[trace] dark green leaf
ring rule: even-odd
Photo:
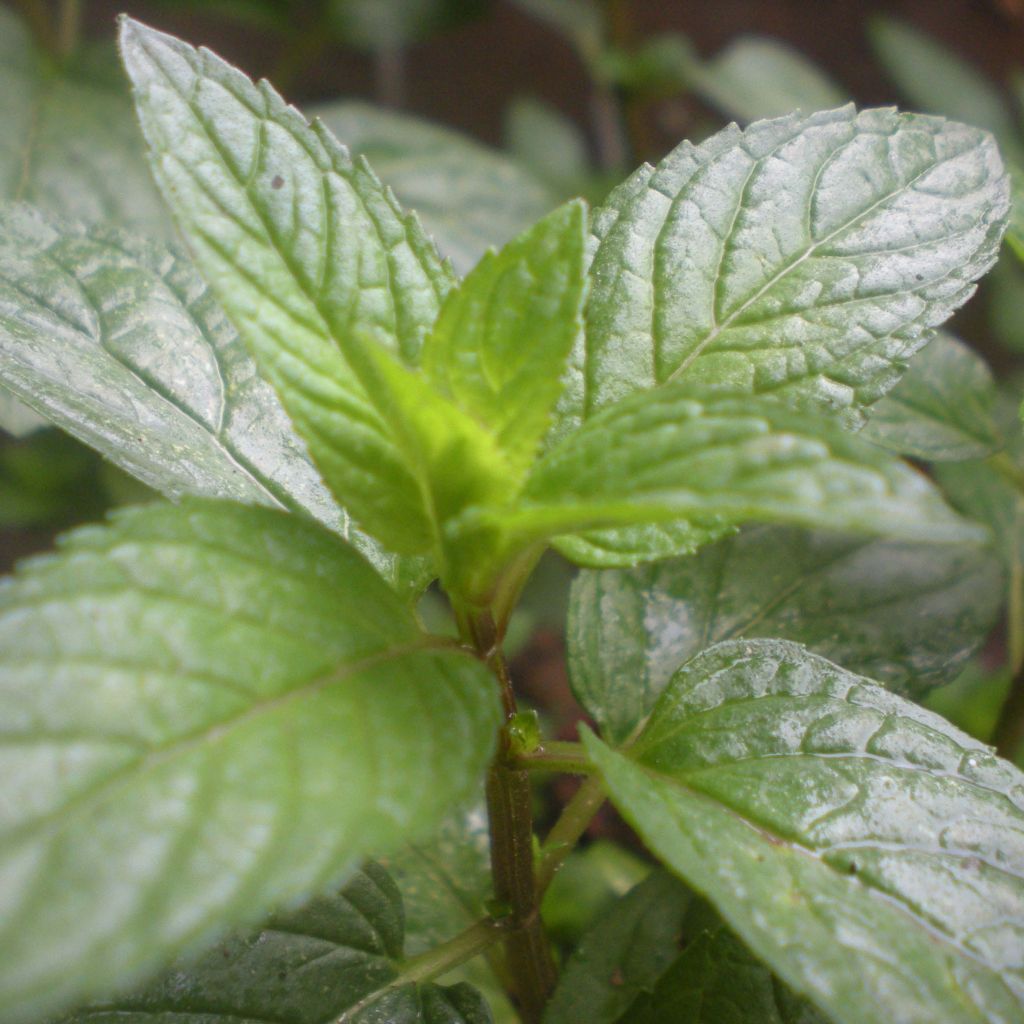
[[[619,1024],[731,1024],[826,1024],[826,1020],[806,1001],[794,995],[724,927],[699,934],[661,978],[652,993],[640,995]]]
[[[223,928],[252,920],[277,904],[322,889],[363,855],[392,847],[434,827],[453,803],[471,794],[490,753],[499,709],[483,666],[421,633],[400,600],[353,550],[302,517],[228,503],[188,502],[181,507],[159,506],[119,516],[111,527],[85,529],[68,536],[59,555],[32,563],[0,590],[0,690],[5,713],[0,742],[6,793],[0,823],[0,1011],[20,1021],[132,982],[182,951],[205,945]]]
[[[916,358],[899,384],[870,410],[870,418],[861,435],[892,451],[929,461],[960,461],[983,458],[1000,448],[1001,440],[992,414],[996,393],[992,375],[983,359],[961,342],[941,331]]]
[[[1022,1020],[1024,998],[1024,774],[933,714],[786,641],[753,640],[722,643],[687,663],[671,681],[629,757],[616,753],[588,734],[585,740],[617,806],[654,853],[713,903],[731,927],[781,978],[841,1024],[877,1024],[879,1009],[902,1024],[1008,1024]]]
[[[407,955],[420,954],[458,935],[486,915],[486,904],[492,895],[487,814],[482,802],[449,816],[433,836],[409,845],[383,860],[401,892],[405,909]],[[466,981],[485,995],[497,1024],[518,1024],[519,1020],[500,981],[487,958],[477,957],[445,975],[446,980]]]
[[[611,907],[584,937],[562,971],[558,987],[552,997],[544,1016],[544,1024],[614,1024],[640,992],[649,991],[678,953],[683,917],[690,898],[689,891],[671,876],[659,870]]]
[[[53,213],[95,223],[103,222],[135,227],[162,238],[170,233],[167,218],[144,158],[144,146],[122,81],[72,61],[60,72],[54,69],[52,59],[38,52],[26,28],[7,7],[0,7],[0,199],[28,201]],[[92,62],[117,67],[112,54],[103,53],[105,60]]]
[[[692,65],[688,76],[693,87],[700,95],[729,116],[745,124],[763,118],[780,117],[798,109],[806,113],[837,107],[849,98],[822,70],[793,48],[775,39],[757,36],[740,36],[710,60]]]
[[[344,1020],[365,1023],[386,1019],[389,1024],[490,1024],[491,1018],[479,996],[466,986],[451,989],[400,983],[403,952],[403,909],[401,895],[388,873],[370,863],[335,894],[317,897],[298,908],[273,915],[261,928],[233,935],[198,959],[178,962],[163,976],[139,991],[76,1012],[64,1024],[147,1024],[156,1018],[188,1024],[210,1024],[243,1020],[263,1021],[286,1020],[291,1024],[318,1024],[336,1020],[365,1000],[366,1006]],[[390,1016],[380,1017],[385,1006]]]
[[[430,518],[417,483],[343,355],[355,331],[366,331],[382,346],[412,364],[454,278],[412,216],[405,215],[363,160],[354,161],[322,125],[311,126],[264,82],[257,85],[213,55],[127,19],[122,24],[121,44],[157,179],[203,273],[278,394],[329,487],[362,526],[399,553],[422,553],[433,541]]]
[[[581,332],[585,277],[584,258],[586,207],[577,200],[560,208],[496,253],[488,253],[458,288],[449,294],[423,352],[424,371],[435,387],[489,431],[514,472],[508,486],[530,466],[549,427],[551,410],[562,390],[561,379],[569,353]]]
[[[916,696],[954,677],[991,631],[1001,610],[1002,579],[998,559],[979,546],[905,544],[781,527],[754,527],[703,550],[696,557],[662,562],[629,570],[581,573],[573,587],[568,632],[570,675],[576,695],[610,741],[621,744],[637,729],[679,665],[709,646],[735,637],[779,637],[804,643],[814,652],[885,683],[889,688]]]
[[[459,273],[467,273],[491,246],[502,246],[556,205],[560,197],[518,164],[499,153],[453,131],[409,116],[351,100],[317,107],[312,111],[348,149],[366,158],[404,206],[417,212],[426,230]]]

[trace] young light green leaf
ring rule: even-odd
[[[300,509],[357,544],[392,582],[419,586],[429,574],[398,562],[353,528],[320,479],[271,387],[259,377],[255,364],[209,290],[190,263],[174,249],[112,230],[59,223],[24,206],[0,208],[0,378],[15,395],[150,487],[174,499],[188,494]]]
[[[1024,1002],[1024,774],[937,716],[787,641],[755,640],[721,643],[683,666],[666,690],[628,758],[587,735],[587,748],[603,774],[612,799],[654,853],[712,903],[753,952],[799,993],[809,997],[839,1024],[876,1024],[879,1006],[901,1024],[1008,1024],[1021,1020]]]
[[[754,958],[738,939],[722,925],[713,930],[701,932],[688,946],[659,980],[652,993],[641,993],[618,1024],[718,1024],[827,1024],[827,1020],[809,1004],[782,985],[763,964]]]
[[[793,48],[775,39],[757,36],[740,36],[709,61],[695,63],[689,70],[690,84],[700,95],[729,116],[743,123],[785,115],[797,109],[807,113],[837,107],[849,98],[821,69]]]
[[[984,360],[964,344],[945,332],[939,332],[912,364],[904,377],[891,392],[871,408],[869,420],[861,432],[864,437],[893,451],[929,461],[961,461],[986,457],[1002,445],[992,413],[996,393],[993,378]]]
[[[897,382],[908,358],[928,341],[929,331],[969,297],[975,281],[995,259],[1008,208],[1008,184],[994,140],[980,130],[934,118],[881,109],[858,112],[848,108],[757,123],[742,132],[733,125],[696,148],[685,142],[655,168],[641,168],[594,216],[595,241],[584,343],[577,352],[561,413],[571,424],[636,390],[679,379],[840,410],[849,423]]]
[[[311,126],[264,82],[257,85],[215,56],[125,18],[120,42],[157,179],[202,271],[281,400],[329,487],[361,525],[398,553],[419,553],[429,548],[434,535],[419,487],[341,351],[354,332],[360,329],[412,365],[418,360],[421,344],[454,280],[414,218],[403,213],[363,160],[353,162],[345,149],[320,125]]]
[[[651,990],[678,953],[683,917],[691,897],[687,889],[668,873],[656,871],[610,908],[582,939],[563,969],[558,986],[551,998],[544,1017],[544,1024],[614,1024],[640,993]]]
[[[387,1018],[391,1024],[490,1024],[491,1018],[479,995],[463,984],[454,989],[400,983],[404,951],[402,895],[386,871],[371,863],[355,874],[338,893],[316,897],[300,907],[275,914],[259,928],[231,935],[200,958],[176,963],[166,974],[137,991],[75,1012],[61,1024],[146,1024],[157,1016],[187,1024],[213,1024],[240,1020],[287,1020],[292,1024],[315,1024],[342,1019],[348,1024],[377,1020],[382,1002],[395,1010],[396,988],[410,988],[418,999],[404,999],[398,1013]],[[346,1013],[361,1005],[351,1016]]]
[[[587,209],[576,200],[560,208],[504,247],[500,253],[488,253],[458,288],[449,294],[423,350],[423,368],[433,385],[493,434],[515,475],[523,474],[536,457],[539,445],[549,427],[551,411],[562,390],[561,379],[567,359],[581,331],[585,280],[584,252]]]
[[[1019,162],[1022,154],[1020,135],[1010,106],[998,88],[981,72],[949,48],[900,19],[877,15],[869,21],[869,38],[878,59],[903,96],[917,109],[954,118],[986,129],[994,134],[1010,158]]]
[[[467,273],[490,247],[505,244],[556,205],[561,197],[525,168],[504,155],[455,132],[416,118],[352,100],[314,107],[311,112],[354,153],[365,157],[406,208],[414,210],[444,256],[450,259],[458,273]]]
[[[352,549],[306,519],[256,507],[189,501],[179,507],[157,506],[122,515],[110,526],[70,534],[59,555],[29,564],[0,590],[0,689],[5,712],[0,742],[6,793],[0,823],[0,1010],[8,1020],[26,1020],[136,982],[179,952],[201,947],[229,926],[251,921],[275,905],[321,889],[365,854],[395,846],[434,827],[453,803],[471,794],[491,752],[499,708],[483,666],[424,634],[394,593]]]
[[[629,570],[582,573],[573,585],[567,634],[573,691],[610,742],[623,744],[648,714],[677,667],[707,647],[732,638],[779,637],[800,642],[824,657],[883,682],[891,689],[915,696],[951,679],[984,642],[998,618],[1001,607],[1002,576],[998,559],[981,546],[911,544],[772,526],[751,528],[707,548],[692,558],[665,561]]]
[[[76,58],[57,71],[50,56],[39,53],[25,25],[6,7],[0,7],[0,199],[29,202],[53,213],[89,222],[135,227],[154,237],[169,235],[167,217],[144,159],[144,146],[128,98],[119,78],[96,73],[98,69]],[[116,73],[116,61],[105,53],[93,55],[92,64],[110,64]]]
[[[748,521],[778,521],[814,527],[888,534],[910,540],[941,541],[984,539],[977,529],[954,515],[925,477],[817,413],[794,411],[771,399],[735,398],[680,382],[625,398],[599,414],[546,455],[535,466],[526,483],[520,506],[507,514],[506,528],[553,533],[620,524],[669,522],[687,517],[697,523],[738,524]]]

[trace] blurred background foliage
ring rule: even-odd
[[[254,76],[265,76],[306,113],[317,114],[415,210],[457,270],[465,273],[489,245],[499,245],[565,198],[580,194],[595,203],[641,160],[655,161],[683,138],[699,141],[726,123],[843,104],[897,104],[982,125],[995,133],[1024,193],[1024,0],[914,0],[853,4],[831,0],[340,0],[19,0],[0,7],[0,198],[32,203],[58,214],[163,238],[174,237],[149,177],[113,44],[114,18],[121,10],[191,41],[207,45]],[[0,390],[0,570],[51,542],[55,531],[100,516],[113,505],[153,496]],[[1007,555],[1010,619],[961,678],[932,697],[931,704],[973,734],[991,739],[1011,682],[1024,663],[1024,446],[1012,443],[1001,457],[1002,477],[970,464],[942,479],[952,500],[995,523]],[[540,710],[548,732],[572,737],[579,712],[566,685],[561,635],[570,569],[551,558],[533,580],[514,625],[515,669],[523,692]],[[1003,259],[951,328],[992,366],[997,384],[1019,397],[1024,327],[1024,204],[1021,200]],[[591,839],[551,889],[545,911],[558,935],[570,943],[613,898],[632,886],[647,868],[627,849],[630,839],[619,822],[600,816]],[[1018,715],[1024,723],[1024,686],[1017,686]],[[1020,437],[1020,424],[1011,416],[1007,436]],[[570,794],[556,791],[549,813]],[[426,613],[444,616],[437,597]]]

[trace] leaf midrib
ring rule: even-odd
[[[817,250],[834,240],[843,233],[853,228],[883,205],[913,188],[916,183],[949,161],[961,157],[961,152],[929,164],[926,169],[878,199],[850,220],[844,223],[822,238],[812,242],[802,254],[782,267],[763,285],[720,322],[716,319],[716,325],[690,352],[673,372],[666,377],[664,384],[683,376],[689,368],[718,337],[732,326],[735,321],[786,276],[813,256]],[[835,154],[830,154],[829,159],[823,162],[815,176],[815,181],[809,193],[809,205],[813,203],[823,170]],[[852,137],[844,142],[845,147],[860,135],[855,122]],[[760,167],[760,158],[754,166]]]

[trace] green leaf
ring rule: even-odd
[[[756,520],[888,534],[910,540],[956,541],[984,539],[976,529],[954,515],[923,475],[815,413],[793,411],[770,399],[734,398],[680,382],[626,398],[596,416],[537,462],[526,483],[520,506],[506,514],[506,528],[552,534],[611,525],[691,519],[699,525],[711,521],[726,527]]]
[[[585,280],[584,256],[586,207],[576,200],[555,211],[497,253],[489,252],[456,291],[450,292],[423,350],[423,369],[433,385],[491,433],[516,476],[523,474],[537,456],[539,444],[549,428],[551,411],[562,390],[561,379],[569,353],[581,331]]]
[[[723,540],[691,558],[666,561],[629,570],[581,573],[573,587],[567,633],[571,681],[576,695],[610,742],[623,744],[646,717],[679,665],[713,644],[735,638],[778,637],[801,642],[820,655],[880,681],[893,690],[915,696],[952,679],[985,640],[1000,615],[1002,580],[998,559],[978,546],[908,544],[781,527],[755,527]]]
[[[585,183],[592,173],[586,136],[576,122],[548,104],[534,97],[522,96],[513,99],[506,113],[504,133],[507,147],[515,157],[541,179],[552,183],[560,190],[567,189],[572,192]]]
[[[930,461],[960,461],[983,458],[1002,446],[992,414],[996,393],[992,375],[984,360],[956,338],[941,331],[917,357],[900,383],[871,409],[869,420],[861,434],[875,443],[898,453]]]
[[[658,857],[708,898],[750,949],[800,994],[808,997],[839,1024],[876,1024],[879,1010],[903,1024],[1010,1024],[1021,1019],[1024,1003],[1024,774],[937,716],[786,641],[752,640],[723,643],[687,663],[674,677],[628,758],[586,735],[587,749],[601,770],[614,803]]]
[[[558,942],[575,945],[581,937],[612,905],[650,874],[650,864],[638,854],[607,839],[598,839],[569,854],[544,893],[542,907],[543,920],[550,935]]]
[[[487,813],[482,801],[448,817],[432,837],[409,845],[382,860],[401,891],[405,910],[406,949],[407,955],[417,955],[453,938],[486,916],[486,904],[492,894]],[[464,981],[484,993],[497,1024],[519,1024],[519,1019],[488,957],[477,957],[445,975],[445,979]]]
[[[901,93],[915,108],[957,119],[992,131],[1010,157],[1020,163],[1021,140],[1011,109],[1003,94],[987,77],[952,50],[900,19],[877,15],[869,21],[868,35],[876,56]]]
[[[490,247],[505,244],[556,205],[560,196],[527,170],[504,155],[451,130],[416,118],[354,101],[343,101],[315,107],[312,112],[354,153],[364,156],[405,207],[416,211],[424,227],[459,273],[467,273]]]
[[[59,526],[100,516],[105,508],[106,496],[98,485],[99,459],[91,452],[66,435],[56,430],[43,430],[21,439],[4,441],[0,448],[0,526],[19,528],[38,526]]]
[[[985,296],[987,300],[987,326],[1000,346],[1015,354],[1024,352],[1024,319],[1019,315],[1024,303],[1024,261],[1007,256],[999,261],[985,280]]]
[[[281,400],[329,487],[362,526],[398,553],[421,553],[432,544],[431,522],[416,481],[342,353],[357,331],[367,331],[381,345],[412,365],[454,279],[413,217],[403,213],[363,160],[356,160],[320,125],[311,126],[264,82],[257,85],[215,56],[127,19],[122,22],[121,45],[158,181],[202,271]]]
[[[379,1020],[383,1005],[398,1012],[386,1019],[392,1024],[490,1024],[491,1018],[479,995],[464,985],[447,989],[401,982],[403,951],[403,906],[400,892],[386,871],[371,863],[355,874],[340,892],[316,897],[300,907],[275,914],[260,928],[232,935],[198,959],[175,964],[165,975],[138,991],[103,1004],[92,1005],[67,1018],[65,1024],[146,1024],[158,1016],[188,1024],[212,1024],[217,1021],[258,1020],[287,1020],[292,1024],[324,1024],[365,1003],[345,1021],[364,1022]]]
[[[24,200],[56,214],[95,223],[113,223],[134,227],[161,238],[170,234],[166,214],[145,162],[143,142],[121,79],[106,74],[108,64],[116,70],[113,54],[103,51],[101,60],[72,60],[61,70],[54,68],[52,59],[38,51],[26,27],[7,7],[0,7],[0,200]]]
[[[563,969],[557,989],[552,996],[544,1017],[544,1024],[614,1024],[639,993],[651,990],[659,977],[675,958],[678,951],[683,917],[690,899],[690,893],[672,876],[660,871],[654,873],[611,907],[585,936]]]
[[[843,103],[848,97],[823,71],[799,52],[775,39],[750,35],[737,38],[711,60],[691,66],[688,77],[693,88],[704,98],[727,115],[745,124],[763,118],[779,117],[795,110],[807,112],[830,109]]]
[[[499,715],[493,687],[480,663],[418,630],[411,613],[354,550],[306,519],[256,507],[188,501],[182,507],[158,506],[120,515],[110,527],[79,530],[67,538],[59,555],[30,563],[0,590],[0,693],[5,711],[0,743],[6,794],[0,821],[0,1010],[9,1020],[27,1020],[141,980],[173,955],[202,947],[227,927],[251,921],[275,905],[321,890],[361,858],[429,832],[454,803],[471,795],[488,760]]]
[[[425,572],[395,560],[354,529],[323,484],[271,387],[259,377],[255,364],[202,279],[178,250],[108,229],[61,224],[25,207],[0,208],[0,371],[5,387],[64,429],[149,486],[174,499],[188,494],[303,510],[358,545],[392,582],[422,585]]]
[[[723,926],[703,932],[693,940],[659,980],[652,993],[640,995],[618,1024],[712,1024],[826,1024],[826,1020],[806,1001],[794,995]]]
[[[994,141],[980,130],[930,117],[850,108],[753,124],[745,132],[731,126],[696,148],[685,142],[653,169],[645,166],[616,190],[594,217],[595,242],[584,346],[578,349],[561,412],[567,428],[627,394],[679,379],[838,410],[850,424],[897,381],[911,355],[929,341],[929,332],[970,296],[975,281],[994,262],[1008,207],[1008,184]]]
[[[1010,219],[1007,231],[1006,240],[1015,253],[1019,260],[1024,261],[1024,172],[1019,164],[1010,164],[1011,186],[1011,206]]]

